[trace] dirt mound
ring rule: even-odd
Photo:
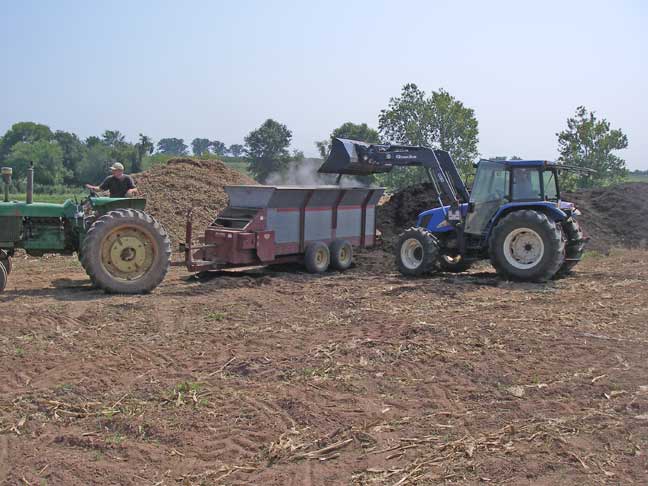
[[[236,170],[226,166],[223,162],[216,160],[202,160],[187,158],[171,159],[166,165],[157,166],[145,172],[133,175],[141,195],[147,198],[147,212],[161,222],[171,236],[174,246],[185,239],[186,212],[189,208],[195,207],[194,217],[195,227],[199,232],[214,219],[217,213],[227,205],[228,199],[223,189],[224,185],[257,184],[254,180]]]
[[[648,241],[648,219],[646,215],[648,211],[648,183],[635,182],[562,194],[564,200],[574,202],[582,214],[579,219],[586,233],[591,239],[588,245],[588,249],[606,252],[612,247],[618,246],[629,247],[644,247]]]
[[[377,214],[377,225],[382,234],[384,244],[387,248],[391,247],[395,239],[404,229],[416,225],[418,214],[421,212],[438,206],[438,196],[432,183],[423,183],[423,184],[412,186],[404,189],[393,194],[388,200],[378,207]]]
[[[561,194],[564,200],[574,202],[582,214],[579,219],[587,235],[591,238],[587,249],[606,252],[613,246],[634,247],[644,247],[648,241],[648,184],[638,182],[585,190]],[[425,210],[438,206],[437,195],[433,185],[428,183],[407,188],[396,193],[378,209],[378,227],[382,233],[386,246],[391,247],[395,238],[402,230],[415,224],[419,213]]]

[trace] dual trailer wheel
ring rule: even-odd
[[[509,214],[500,220],[493,230],[489,243],[489,254],[491,262],[499,275],[510,280],[541,282],[568,274],[581,258],[584,250],[585,239],[577,221],[572,218],[562,222],[554,222],[544,214],[533,210],[520,210]],[[438,239],[426,229],[417,227],[406,230],[400,237],[397,254],[397,264],[401,273],[405,275],[416,276],[427,274],[437,271],[461,272],[469,268],[470,262],[463,262],[460,258],[442,254]]]
[[[329,246],[322,242],[314,242],[308,245],[304,257],[304,263],[308,272],[313,273],[324,273],[330,267],[336,270],[341,271],[347,270],[353,264],[353,252],[352,245],[346,240],[339,239],[332,242]]]

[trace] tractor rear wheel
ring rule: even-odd
[[[7,283],[8,277],[8,273],[6,268],[5,267],[3,262],[0,262],[0,292],[4,291],[5,288]]]
[[[329,248],[324,242],[314,242],[309,244],[305,252],[304,261],[305,266],[308,272],[313,273],[324,273],[328,268],[331,260]]]
[[[0,262],[4,265],[7,275],[11,274],[12,268],[12,262],[11,258],[6,251],[2,250],[0,250]]]
[[[573,217],[561,223],[562,229],[566,238],[565,253],[565,261],[556,274],[558,277],[567,275],[571,272],[573,268],[580,260],[584,252],[585,244],[585,240],[582,229],[577,221]]]
[[[448,255],[441,255],[439,258],[439,264],[441,271],[445,272],[454,273],[459,273],[467,271],[471,266],[471,262],[467,262],[459,255],[454,256]]]
[[[339,271],[344,271],[351,267],[353,260],[353,248],[349,241],[345,240],[334,240],[330,246],[330,257],[331,261],[330,263],[331,267]]]
[[[491,262],[499,274],[505,278],[514,280],[544,282],[552,278],[563,264],[565,256],[565,242],[559,225],[550,219],[543,213],[532,210],[517,210],[503,217],[494,228],[489,243],[489,249]]]
[[[141,211],[129,209],[121,209],[109,212],[97,219],[88,230],[81,249],[81,263],[95,285],[108,293],[140,294],[150,292],[163,280],[169,268],[171,249],[170,240],[164,228],[149,215]]]
[[[400,236],[396,249],[396,263],[401,274],[408,276],[418,276],[430,273],[436,270],[439,254],[438,242],[432,233],[423,228],[417,227],[412,227],[403,232]]]

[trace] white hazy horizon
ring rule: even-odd
[[[618,152],[631,169],[648,169],[648,104],[644,87],[648,86],[648,31],[648,4],[638,1],[513,2],[419,1],[294,2],[124,1],[105,3],[64,0],[59,2],[27,1],[5,3],[0,21],[0,52],[4,67],[0,83],[0,133],[18,121],[34,121],[84,137],[101,134],[105,129],[120,130],[133,142],[141,131],[155,139],[178,136],[188,144],[197,136],[236,144],[269,117],[286,124],[293,133],[292,148],[317,157],[314,141],[327,138],[332,130],[348,120],[377,128],[379,111],[411,81],[427,92],[443,88],[475,111],[479,124],[479,150],[484,157],[517,155],[529,159],[557,159],[557,133],[582,104],[628,134],[629,149]]]

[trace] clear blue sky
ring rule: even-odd
[[[414,82],[427,91],[443,88],[475,110],[480,130],[480,152],[485,156],[516,154],[526,158],[557,158],[555,133],[565,127],[567,119],[581,103],[626,132],[631,146],[620,154],[632,169],[648,167],[648,3],[639,1],[544,1],[540,2],[460,1],[244,1],[18,1],[4,0],[0,6],[0,132],[18,121],[36,121],[86,136],[117,128],[133,140],[140,131],[155,138],[179,136],[187,142],[197,136],[240,144],[246,134],[271,116],[293,130],[293,147],[315,155],[314,141],[324,139],[344,121],[365,122],[376,128],[378,113],[406,82]]]

